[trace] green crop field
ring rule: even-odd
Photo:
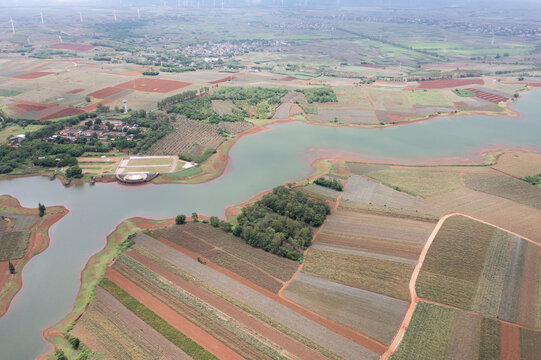
[[[416,288],[420,297],[470,310],[476,292],[483,268],[484,259],[494,232],[493,227],[459,216],[454,216],[447,219],[436,236],[428,252],[417,281]]]
[[[445,360],[447,348],[453,327],[453,322],[458,311],[429,303],[419,302],[403,339],[395,353],[391,357],[392,360],[424,360],[428,359],[435,360]]]

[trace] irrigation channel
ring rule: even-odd
[[[224,175],[212,181],[196,185],[147,185],[132,187],[111,183],[64,188],[59,181],[51,181],[44,177],[31,177],[0,181],[0,193],[14,196],[26,207],[37,207],[39,201],[47,206],[64,205],[70,210],[69,214],[51,228],[51,243],[48,249],[30,261],[23,271],[23,288],[15,298],[8,312],[0,320],[0,359],[29,360],[52,349],[41,337],[42,330],[56,323],[71,310],[80,285],[80,274],[90,256],[102,249],[107,235],[124,219],[135,216],[141,216],[158,219],[172,217],[180,213],[190,214],[194,211],[204,214],[222,216],[227,206],[240,203],[267,189],[304,177],[311,172],[310,160],[319,157],[358,155],[360,159],[411,163],[420,162],[479,162],[481,150],[501,148],[541,148],[541,90],[527,92],[513,107],[522,114],[515,118],[483,116],[472,116],[441,118],[400,126],[381,129],[370,129],[318,126],[297,122],[271,125],[268,130],[243,138],[231,149],[228,169]]]

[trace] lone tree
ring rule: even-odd
[[[199,221],[198,216],[199,215],[195,212],[192,213],[192,218],[193,222],[197,222]]]
[[[39,215],[41,217],[43,217],[45,214],[46,208],[44,204],[38,203]]]
[[[15,274],[15,267],[11,261],[9,261],[9,268],[10,274]]]
[[[178,225],[185,224],[186,222],[186,216],[182,214],[178,214],[180,215],[177,215],[175,219],[175,223]]]

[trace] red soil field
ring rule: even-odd
[[[86,112],[90,112],[93,111],[97,108],[98,104],[106,105],[113,102],[113,100],[102,100],[101,102],[95,103],[84,108],[82,109]]]
[[[116,86],[117,88],[149,92],[165,93],[169,92],[191,85],[191,83],[179,81],[149,78],[138,78],[138,79],[120,84]]]
[[[49,104],[35,103],[25,102],[23,103],[19,103],[10,107],[10,111],[11,110],[15,111],[18,114],[22,114],[30,111],[34,111],[38,112],[55,106],[54,104]]]
[[[226,359],[235,359],[242,360],[242,357],[236,353],[219,341],[186,319],[170,308],[166,306],[153,296],[140,288],[119,273],[109,267],[106,273],[106,277],[115,283],[125,291],[171,325],[207,350],[219,358]]]
[[[523,265],[519,296],[516,322],[520,324],[531,328],[535,328],[536,287],[537,275],[539,247],[531,243],[527,243],[526,253]]]
[[[500,337],[500,345],[501,349],[500,360],[515,360],[520,352],[520,348],[519,327],[503,322],[501,322]]]
[[[86,111],[82,109],[72,108],[67,107],[69,108],[64,108],[56,112],[44,116],[40,116],[38,120],[46,120],[59,118],[64,117],[81,114],[85,112]]]
[[[297,79],[293,77],[288,77],[290,76],[280,79],[280,81],[292,81]]]
[[[91,50],[95,48],[95,46],[84,44],[80,44],[62,43],[58,43],[60,44],[56,44],[49,46],[52,48],[57,49],[61,49],[77,51],[86,52]]]
[[[87,94],[87,96],[102,99],[104,99],[110,96],[120,92],[124,90],[124,89],[117,87],[109,87]]]
[[[468,85],[476,84],[483,85],[484,81],[481,79],[447,79],[445,80],[437,80],[419,81],[419,85],[418,88],[425,89],[434,89],[451,88]]]
[[[123,72],[121,73],[120,74],[120,75],[131,76],[140,76],[141,74],[141,72]]]
[[[504,102],[510,99],[496,94],[495,94],[481,90],[476,89],[472,88],[468,88],[466,89],[476,94],[477,97],[490,102],[495,103]]]
[[[53,72],[30,72],[32,73],[20,74],[22,75],[13,76],[13,78],[20,79],[34,79],[42,77],[48,75],[53,74]]]
[[[84,90],[85,89],[79,88],[66,92],[68,93],[66,94],[76,94]]]
[[[218,80],[207,82],[210,84],[217,84],[228,81],[234,79],[235,79],[239,76],[229,76]]]

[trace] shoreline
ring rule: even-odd
[[[504,113],[483,111],[460,111],[456,113],[435,114],[403,121],[382,124],[357,124],[335,123],[326,122],[322,123],[311,121],[307,119],[293,119],[295,118],[262,120],[253,123],[253,127],[221,143],[215,153],[198,166],[203,170],[194,176],[176,177],[171,175],[180,173],[183,171],[161,174],[155,179],[145,184],[201,184],[218,179],[226,173],[230,162],[229,153],[232,148],[241,138],[272,129],[268,126],[297,121],[316,126],[339,127],[370,129],[382,129],[428,121],[433,119],[472,116],[493,116],[515,118],[519,118],[523,115],[509,106],[517,102],[510,100],[505,103],[505,109]],[[391,163],[395,165],[414,166],[422,163],[407,163],[393,162],[392,159],[377,161],[347,158],[351,161],[357,161],[371,163]],[[50,176],[39,171],[33,174],[0,175],[0,180],[9,180],[23,177],[40,176]],[[95,178],[95,183],[107,183],[116,182],[114,176],[105,175],[100,178]],[[510,149],[481,149],[478,154],[484,157],[487,153],[508,150]],[[90,182],[75,178],[70,186],[80,186]],[[428,166],[442,164],[442,158],[436,158],[437,163],[424,163]],[[54,180],[62,181],[63,177],[58,177]],[[474,162],[471,158],[462,160]],[[541,148],[537,149],[530,150],[541,152]],[[320,155],[317,159],[326,158]],[[523,150],[523,148],[512,148],[514,149]],[[364,154],[355,154],[360,157]]]
[[[68,209],[62,206],[51,206],[46,209],[46,214],[35,223],[30,230],[30,239],[24,256],[20,259],[10,261],[15,265],[16,270],[15,274],[10,274],[6,279],[0,279],[0,318],[8,311],[11,304],[18,292],[22,289],[23,285],[22,273],[25,265],[35,256],[39,254],[48,248],[50,243],[49,229],[69,213]],[[8,208],[12,211],[20,213],[33,214],[37,214],[39,210],[35,209],[22,207],[17,199],[9,195],[2,195],[9,204],[15,206]]]

